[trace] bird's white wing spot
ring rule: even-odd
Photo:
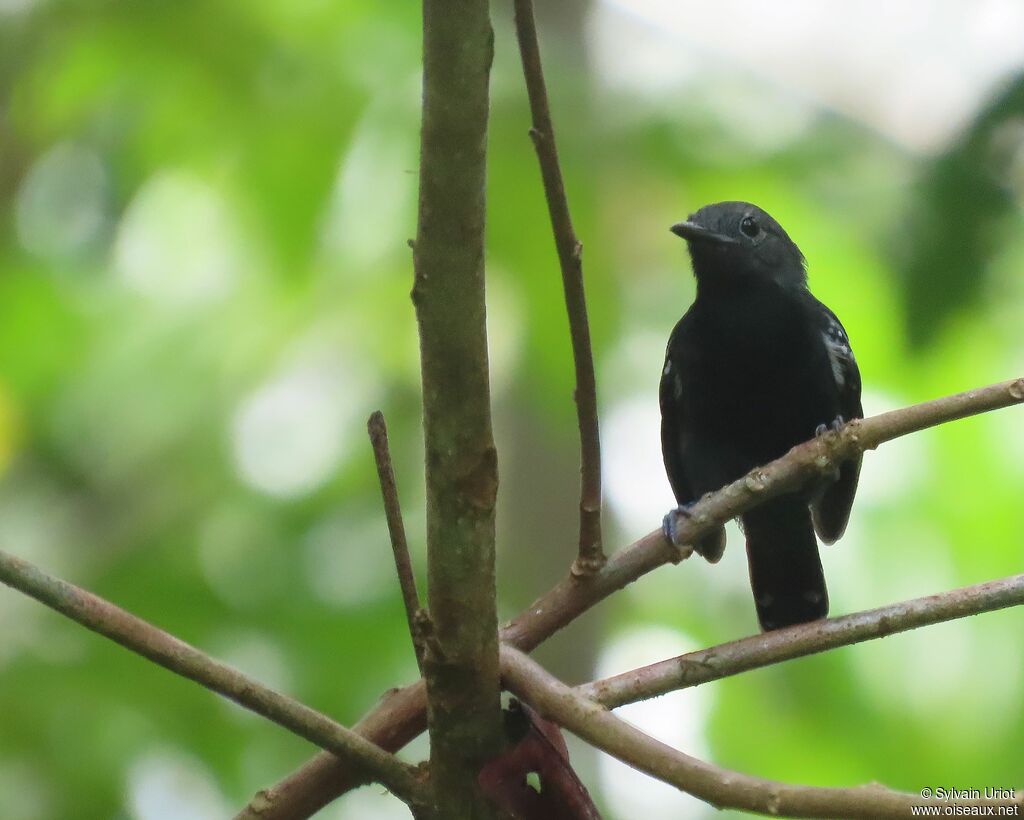
[[[830,319],[827,327],[822,336],[826,349],[835,381],[839,387],[845,386],[846,378],[846,365],[855,360],[846,335],[841,326],[834,320]]]
[[[666,361],[663,371],[663,375],[668,376],[671,370],[671,361],[667,360]]]

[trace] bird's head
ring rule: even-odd
[[[688,219],[672,226],[672,232],[687,240],[697,282],[749,276],[767,277],[784,286],[802,286],[807,282],[803,255],[778,222],[756,205],[738,200],[707,205],[690,215]]]

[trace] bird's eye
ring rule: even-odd
[[[742,233],[751,238],[756,237],[760,231],[760,229],[755,219],[750,216],[745,216],[740,223],[740,229]]]

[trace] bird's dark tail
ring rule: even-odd
[[[742,517],[745,535],[750,578],[759,621],[765,631],[826,617],[828,611],[827,591],[810,514],[805,501],[797,496],[787,495],[759,506]]]

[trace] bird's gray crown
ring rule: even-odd
[[[752,203],[740,201],[727,201],[707,205],[692,213],[687,220],[672,226],[672,231],[687,240],[697,281],[708,279],[731,279],[750,275],[767,277],[784,286],[802,286],[807,283],[803,255],[780,224],[765,211]]]

